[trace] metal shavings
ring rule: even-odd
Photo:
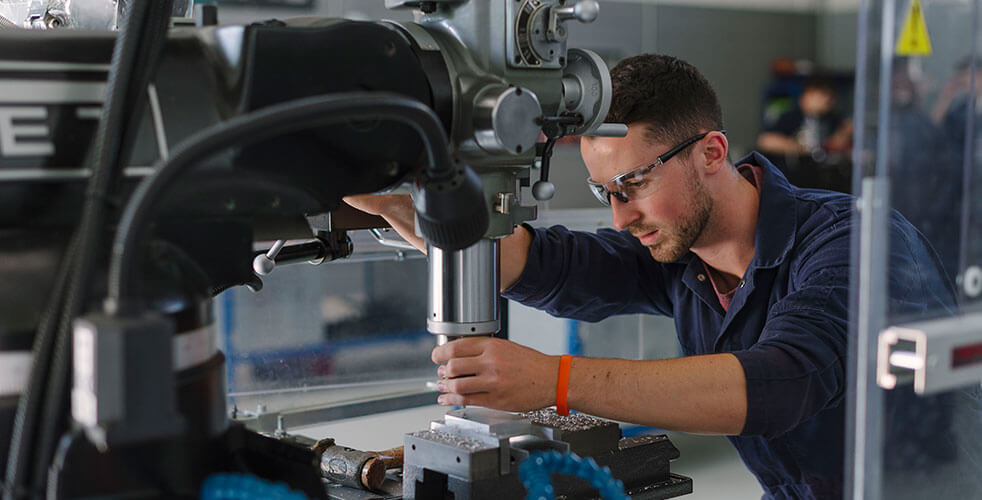
[[[459,435],[429,430],[413,432],[409,435],[416,437],[445,444],[471,452],[494,448],[491,445],[475,440],[464,437]]]
[[[572,414],[567,416],[561,416],[557,414],[554,408],[546,408],[538,410],[520,414],[525,418],[529,419],[533,424],[556,428],[564,432],[578,432],[606,426],[616,426],[616,423],[579,413]]]

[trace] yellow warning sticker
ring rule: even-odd
[[[896,45],[895,50],[896,54],[902,56],[929,56],[932,52],[932,48],[931,43],[920,2],[920,0],[912,0]]]

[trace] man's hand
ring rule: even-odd
[[[357,209],[370,214],[381,216],[401,214],[407,211],[412,212],[412,201],[409,195],[403,194],[394,194],[380,195],[367,194],[363,195],[357,195],[347,196],[343,198],[346,203]]]
[[[439,390],[443,393],[438,400],[439,404],[448,406],[465,405],[476,405],[494,409],[512,411],[532,411],[555,404],[555,394],[558,376],[559,357],[546,355],[534,350],[507,340],[487,337],[475,337],[455,340],[434,349],[431,358],[436,364],[444,364],[438,368],[438,375],[444,379],[439,384]]]
[[[347,196],[343,198],[346,203],[354,208],[370,214],[383,217],[404,239],[422,252],[426,254],[426,245],[423,239],[415,234],[415,212],[412,200],[409,195],[359,195]],[[522,227],[517,227],[512,235],[501,239],[500,263],[501,269],[500,280],[501,290],[505,290],[518,280],[527,262],[532,235]]]
[[[383,217],[399,235],[422,252],[426,252],[425,242],[415,234],[415,213],[410,195],[400,194],[395,195],[361,195],[347,196],[342,199],[352,207],[372,215],[377,215]]]
[[[570,409],[605,418],[688,432],[736,435],[743,429],[747,413],[746,377],[740,361],[733,354],[725,353],[663,360],[646,361],[574,357],[570,371],[568,405]],[[507,340],[483,337],[454,340],[433,350],[432,358],[435,363],[446,363],[438,369],[438,376],[446,378],[439,383],[439,403],[446,406],[473,405],[508,411],[530,411],[554,405],[559,367],[559,356],[549,356]]]

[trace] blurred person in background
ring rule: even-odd
[[[771,125],[766,127],[758,138],[758,146],[761,151],[772,156],[811,156],[814,161],[823,162],[828,153],[838,153],[847,152],[851,149],[852,129],[851,119],[843,119],[835,112],[836,98],[834,90],[829,82],[819,79],[813,79],[806,83],[795,108],[783,114]]]

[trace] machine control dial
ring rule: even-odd
[[[544,33],[546,28],[548,7],[541,0],[524,0],[519,9],[515,24],[515,33],[514,37],[517,48],[517,53],[514,61],[516,65],[537,67],[543,64],[543,54],[548,54],[547,44]]]
[[[571,48],[568,52],[568,61],[563,73],[562,81],[564,98],[563,103],[567,113],[583,116],[583,123],[568,133],[574,135],[591,135],[599,129],[606,117],[609,110],[611,97],[611,80],[606,64],[600,56],[593,52],[585,49]]]
[[[527,151],[533,147],[541,129],[537,122],[542,113],[540,103],[537,97],[532,91],[514,86],[492,85],[480,92],[475,100],[474,107],[474,131],[475,139],[481,148],[489,152],[498,153],[520,154]]]
[[[571,20],[587,23],[594,21],[599,13],[599,3],[595,0],[581,0],[573,4],[551,0],[520,0],[520,5],[513,11],[514,27],[514,42],[509,47],[509,61],[512,66],[519,67],[558,68],[565,66],[567,32],[564,22]]]

